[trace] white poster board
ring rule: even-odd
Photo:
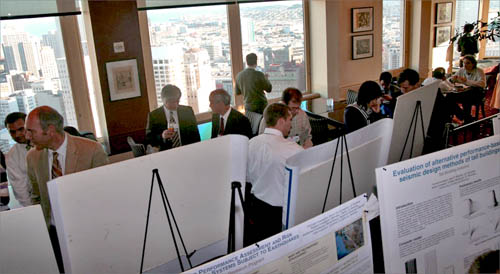
[[[58,273],[58,269],[48,232],[40,205],[35,205],[12,210],[0,212],[0,273]]]
[[[394,113],[394,128],[392,132],[392,142],[390,148],[388,163],[394,163],[399,161],[404,148],[403,160],[410,158],[413,131],[412,118],[416,107],[417,101],[421,101],[422,116],[419,113],[418,119],[414,120],[413,123],[417,123],[416,128],[412,157],[415,157],[421,155],[424,144],[424,138],[422,134],[421,117],[422,117],[424,126],[424,135],[426,134],[430,121],[437,93],[439,82],[437,81],[405,94],[398,97]],[[411,130],[406,146],[404,145],[410,128]]]
[[[492,118],[493,126],[493,130],[495,135],[500,135],[500,114],[496,114],[495,117]]]
[[[289,158],[286,163],[287,177],[283,218],[284,227],[288,228],[305,221],[322,213],[322,209],[328,185],[334,155],[338,140],[334,140],[308,149]],[[355,188],[357,193],[371,193],[375,184],[375,177],[374,168],[386,165],[393,125],[392,119],[384,119],[346,135]],[[340,177],[341,151],[339,143],[338,152],[326,206],[324,210],[328,210],[340,204]],[[346,153],[344,149],[343,164],[343,175],[342,202],[354,198]]]
[[[366,217],[363,211],[366,200],[366,195],[362,195],[347,202],[336,208],[283,232],[221,258],[185,272],[186,273],[257,273],[261,274],[282,273],[356,273],[363,274],[373,273],[372,254],[370,232]]]
[[[61,177],[49,183],[49,191],[63,256],[65,270],[74,273],[135,273],[139,271],[141,258],[149,197],[153,169],[157,168],[188,252],[200,249],[227,238],[228,232],[232,181],[245,182],[246,159],[248,144],[248,138],[238,135],[230,135],[186,146],[181,147],[82,172]],[[144,264],[144,271],[178,258],[177,257],[157,184],[155,183]]]
[[[453,273],[458,274],[467,273],[469,267],[476,257],[489,250],[500,249],[500,135],[490,137],[377,169],[376,173],[379,198],[385,267],[386,273]]]

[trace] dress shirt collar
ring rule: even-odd
[[[225,113],[222,117],[224,119],[224,123],[226,124],[228,119],[228,117],[231,111],[231,106]]]
[[[272,135],[281,136],[283,138],[284,138],[282,132],[279,130],[272,128],[266,127],[264,131],[264,134],[268,134]]]
[[[61,158],[65,158],[66,153],[67,149],[67,140],[68,138],[66,132],[64,135],[64,140],[60,147],[56,150],[48,149],[49,152],[52,156],[53,152],[57,152],[58,154],[59,155],[63,157]],[[61,159],[60,157],[59,159]]]

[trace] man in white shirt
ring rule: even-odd
[[[292,115],[288,106],[280,103],[275,103],[268,106],[264,112],[264,117],[267,127],[264,133],[251,139],[249,145],[247,167],[247,181],[252,184],[251,196],[249,204],[249,218],[253,224],[249,226],[249,234],[248,241],[252,243],[259,241],[280,232],[282,225],[282,209],[284,202],[284,191],[286,178],[285,173],[285,160],[304,149],[294,142],[286,139],[289,133],[291,127]]]
[[[5,126],[9,131],[12,138],[16,143],[9,151],[6,158],[7,172],[7,177],[9,182],[12,187],[13,192],[16,199],[22,206],[27,206],[31,205],[31,192],[32,188],[27,175],[26,156],[31,147],[28,142],[25,135],[25,125],[26,113],[14,112],[7,115],[5,122]]]
[[[435,81],[440,81],[439,85],[440,91],[444,94],[454,89],[454,88],[453,84],[449,82],[446,78],[445,69],[441,67],[437,67],[434,71],[433,70],[432,77],[428,78],[423,81],[422,85],[427,85]]]

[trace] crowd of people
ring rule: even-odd
[[[281,217],[283,204],[285,160],[291,156],[313,146],[310,123],[306,113],[301,109],[302,93],[296,87],[283,90],[281,102],[268,105],[265,94],[273,90],[267,75],[257,70],[257,56],[252,53],[246,56],[247,68],[236,76],[236,94],[243,94],[245,109],[244,114],[231,107],[231,95],[223,89],[216,89],[210,93],[209,100],[212,111],[212,138],[230,134],[238,134],[250,138],[247,163],[247,180],[251,185],[251,194],[247,199],[249,224],[245,229],[247,244],[261,240],[281,231]],[[11,113],[5,118],[5,126],[16,143],[5,157],[1,152],[0,210],[8,208],[9,200],[7,182],[11,185],[15,197],[22,207],[40,203],[45,218],[60,270],[64,271],[57,241],[57,233],[51,210],[47,182],[58,177],[107,164],[108,158],[101,145],[95,141],[77,136],[78,131],[72,134],[65,132],[63,117],[55,110],[47,106],[34,108],[28,115],[19,112]],[[385,117],[391,118],[394,114],[397,98],[420,87],[420,78],[418,72],[407,68],[396,79],[387,71],[380,75],[379,82],[367,81],[360,86],[356,102],[345,107],[344,120],[347,132],[352,132]],[[474,56],[464,55],[462,68],[451,77],[446,78],[444,68],[434,70],[431,78],[424,80],[422,86],[440,80],[438,95],[433,115],[429,132],[439,132],[437,128],[453,117],[467,122],[471,120],[470,113],[471,106],[479,96],[486,84],[484,72],[478,67]],[[191,106],[180,105],[181,91],[177,86],[169,84],[163,87],[161,94],[163,105],[147,114],[146,143],[162,151],[198,142],[200,138],[195,115]],[[68,132],[75,129],[67,128]]]

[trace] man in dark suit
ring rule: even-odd
[[[191,107],[187,106],[179,105],[179,101],[182,95],[180,90],[177,86],[169,84],[163,87],[161,94],[163,105],[149,113],[146,131],[146,142],[155,147],[159,147],[161,151],[177,147],[194,143],[200,141],[200,137],[195,116]]]
[[[219,136],[231,134],[238,134],[246,136],[250,139],[252,136],[252,131],[250,121],[243,114],[230,107],[231,96],[223,89],[217,89],[212,91],[209,97],[210,105],[213,112],[212,119],[212,131],[211,138],[215,138]]]

